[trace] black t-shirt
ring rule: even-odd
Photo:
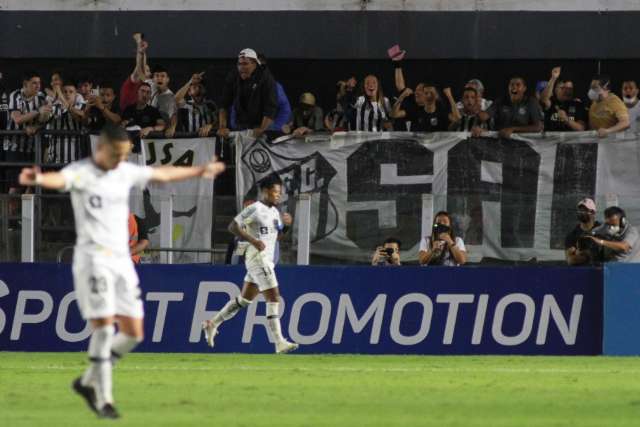
[[[135,104],[134,104],[127,107],[122,114],[122,119],[128,121],[127,126],[139,126],[143,128],[156,126],[158,120],[162,119],[161,115],[158,109],[149,105],[146,106],[142,109],[137,109]]]
[[[6,129],[10,119],[9,104],[9,99],[8,95],[3,88],[0,88],[0,129],[4,130]]]
[[[447,131],[449,122],[448,119],[448,112],[442,104],[436,103],[436,107],[435,111],[430,113],[425,111],[424,107],[418,105],[415,101],[415,97],[411,96],[404,100],[401,108],[406,112],[405,121],[407,122],[411,122],[411,132],[434,132]]]
[[[551,98],[551,107],[545,110],[545,130],[550,132],[557,131],[574,131],[567,124],[560,121],[558,115],[558,110],[564,110],[571,121],[581,121],[586,124],[587,120],[587,111],[582,101],[575,99],[567,101],[558,101],[555,96]]]
[[[149,240],[148,234],[148,230],[146,225],[146,221],[138,216],[134,216],[135,219],[137,224],[138,230],[138,241],[145,240]]]
[[[572,247],[577,247],[577,242],[579,237],[588,233],[581,228],[580,224],[577,224],[575,228],[566,236],[565,241],[565,249],[568,249]],[[596,221],[592,230],[597,227],[601,225],[600,223]]]
[[[535,97],[526,97],[514,104],[509,97],[507,99],[495,101],[487,111],[494,121],[493,130],[500,130],[506,128],[527,126],[539,123],[542,119],[542,111],[540,105]]]
[[[107,123],[107,120],[102,112],[97,107],[93,106],[88,111],[88,128],[90,132],[100,132]],[[109,109],[111,112],[119,115],[120,113],[119,103],[115,99]]]

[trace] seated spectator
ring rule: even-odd
[[[632,226],[626,217],[625,211],[618,206],[613,206],[606,209],[604,213],[606,223],[592,230],[594,235],[589,237],[602,249],[603,257],[604,262],[616,261],[614,262],[636,263],[640,262],[640,235],[636,227]]]
[[[447,131],[449,124],[449,110],[442,104],[438,102],[439,96],[436,87],[432,84],[428,83],[424,83],[416,88],[418,91],[414,98],[410,89],[406,89],[400,95],[393,108],[392,115],[395,118],[405,119],[407,123],[407,128],[414,132],[432,132]],[[455,109],[455,104],[449,90],[447,97],[450,105]]]
[[[397,238],[391,237],[385,240],[382,246],[377,247],[372,257],[371,266],[401,266],[401,242]]]
[[[465,245],[462,238],[455,236],[452,227],[452,222],[449,213],[441,211],[436,214],[433,226],[432,235],[421,240],[418,257],[420,265],[457,266],[465,264],[467,259],[467,255]]]
[[[610,77],[603,75],[597,75],[592,80],[590,89],[588,93],[589,98],[592,102],[589,112],[589,125],[591,130],[596,130],[599,137],[606,137],[607,135],[626,130],[630,125],[629,114],[627,108],[621,99],[613,93],[610,92]]]
[[[288,126],[293,135],[299,137],[313,132],[322,131],[324,128],[323,117],[324,115],[322,109],[316,105],[316,100],[314,95],[308,92],[302,94],[300,97],[298,106],[293,110],[292,119]]]
[[[272,124],[276,116],[278,106],[275,80],[268,69],[260,66],[257,54],[253,49],[243,49],[238,56],[237,68],[230,72],[226,79],[223,89],[222,104],[219,110],[219,124],[218,135],[226,138],[229,134],[229,113],[233,107],[236,112],[236,130],[253,129],[253,135],[257,138],[261,137]]]
[[[354,88],[347,86],[345,94],[341,100],[342,105],[349,124],[349,130],[356,131],[381,132],[385,130],[393,130],[390,119],[391,107],[388,98],[385,97],[377,77],[369,75],[365,77],[363,84],[363,95],[357,96]]]
[[[145,221],[141,218],[136,216],[131,212],[128,219],[129,239],[130,252],[132,260],[135,264],[139,264],[141,260],[141,257],[144,251],[149,245],[148,232]]]
[[[99,133],[105,125],[116,125],[120,124],[121,120],[119,105],[116,101],[115,90],[112,84],[104,81],[99,92],[99,96],[90,95],[87,101],[87,112],[85,122],[90,132],[95,133]]]
[[[580,201],[577,206],[577,218],[579,222],[573,230],[566,236],[565,243],[565,257],[568,265],[588,265],[597,263],[599,260],[597,247],[590,238],[594,228],[602,225],[595,220],[596,210],[595,202],[592,199],[586,198]]]
[[[544,127],[545,131],[555,132],[576,131],[583,131],[586,127],[586,111],[582,101],[574,97],[574,92],[573,81],[566,79],[560,79],[561,67],[555,67],[552,71],[550,80],[541,95],[540,100],[541,105],[544,111],[545,121]]]
[[[202,137],[207,137],[217,124],[217,106],[213,101],[206,97],[206,86],[203,81],[203,77],[204,73],[193,74],[191,78],[176,94],[176,101],[178,108],[178,128],[180,132],[191,133],[197,133]]]
[[[177,125],[177,109],[175,96],[169,88],[170,77],[167,70],[161,66],[156,66],[153,71],[153,79],[151,100],[150,105],[158,109],[166,125],[166,129],[165,136],[172,137],[175,133]]]
[[[632,80],[623,82],[622,90],[623,100],[628,110],[630,125],[629,129],[633,132],[638,132],[640,129],[640,103],[638,97],[639,89],[636,81]]]
[[[120,111],[124,111],[128,106],[136,103],[138,95],[138,90],[141,84],[146,81],[151,82],[152,75],[149,67],[147,64],[147,60],[146,51],[149,45],[143,38],[142,33],[134,33],[133,38],[136,44],[136,64],[133,71],[123,84],[120,90],[119,105]]]
[[[82,96],[76,91],[76,87],[69,82],[64,82],[61,93],[59,86],[55,86],[55,98],[46,98],[52,108],[51,118],[46,125],[46,130],[59,130],[80,132],[83,128],[83,123],[85,119],[86,107],[86,102]],[[52,135],[46,137],[47,149],[45,158],[45,162],[50,163],[68,163],[80,159],[83,154],[81,144],[83,140],[79,135],[67,135],[61,136]]]
[[[141,128],[140,133],[140,137],[146,137],[151,131],[163,131],[166,125],[158,109],[149,105],[151,97],[151,86],[146,82],[141,84],[138,90],[138,98],[137,103],[126,108],[122,114],[122,119],[121,126],[126,127],[137,126]]]
[[[465,89],[470,88],[475,89],[477,93],[479,98],[480,110],[485,111],[492,105],[493,101],[484,98],[484,93],[485,89],[483,83],[478,79],[471,79],[466,83],[464,87]],[[463,101],[459,101],[456,105],[459,111],[463,109]]]
[[[14,91],[9,96],[9,115],[8,130],[25,130],[27,137],[20,136],[6,137],[3,146],[5,153],[5,160],[10,162],[33,161],[34,145],[33,135],[50,119],[52,110],[51,105],[47,104],[45,94],[41,91],[41,78],[36,72],[27,72],[23,75],[22,88]]]
[[[526,133],[541,132],[543,128],[542,117],[542,113],[537,99],[526,95],[527,87],[525,81],[522,77],[512,77],[509,83],[509,97],[506,99],[500,99],[493,103],[489,109],[485,112],[481,112],[479,115],[483,121],[492,120],[493,124],[492,128],[499,131],[499,135],[503,138],[510,138],[513,133]]]
[[[449,127],[449,131],[464,132],[470,132],[475,129],[476,133],[487,128],[487,125],[481,121],[478,115],[481,111],[480,102],[480,98],[477,90],[472,87],[466,87],[463,92],[462,107],[457,116],[452,115],[452,121]]]

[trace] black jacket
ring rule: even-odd
[[[236,115],[236,129],[240,130],[256,128],[260,126],[264,117],[275,118],[277,110],[277,103],[276,86],[275,81],[269,70],[264,67],[258,66],[250,78],[246,80],[241,79],[238,71],[235,68],[227,77],[224,85],[222,99],[222,106],[229,114],[232,106],[235,107]]]

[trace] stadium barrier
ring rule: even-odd
[[[602,269],[560,267],[451,268],[313,267],[285,266],[277,269],[284,301],[282,316],[284,334],[301,344],[300,353],[429,354],[483,354],[594,355],[602,353],[603,296]],[[86,349],[89,328],[80,318],[72,289],[71,266],[51,264],[1,264],[0,269],[0,351],[78,351]],[[201,337],[200,324],[239,292],[245,271],[242,267],[183,265],[143,265],[139,267],[146,313],[146,340],[138,350],[148,352],[211,352]],[[215,352],[269,353],[273,351],[267,330],[264,303],[254,304],[222,326]]]
[[[640,264],[633,264],[611,263],[604,266],[604,331],[603,354],[608,355],[624,356],[631,355],[640,355],[640,332],[637,327],[640,323],[640,312],[639,308],[640,298]]]

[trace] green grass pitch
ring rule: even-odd
[[[115,399],[123,418],[114,422],[121,426],[406,426],[640,426],[640,358],[570,357],[450,357],[325,355],[319,356],[288,355],[194,354],[130,354],[115,369]],[[87,366],[85,353],[0,353],[0,427],[40,426],[103,426],[113,421],[97,420],[80,398],[70,391],[70,382]]]

